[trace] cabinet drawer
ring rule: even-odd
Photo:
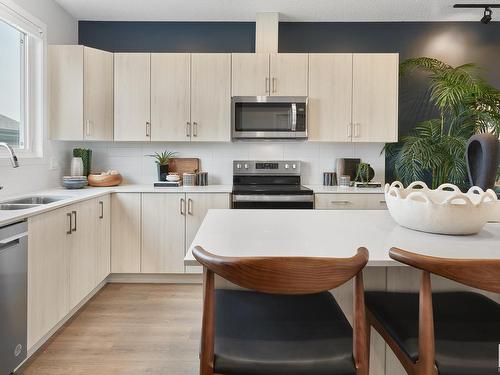
[[[343,210],[348,210],[365,209],[370,210],[383,209],[387,209],[384,193],[371,193],[361,194],[315,194],[315,208],[318,209]]]

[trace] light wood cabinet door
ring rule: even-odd
[[[232,96],[265,96],[270,95],[270,74],[269,69],[270,59],[269,54],[265,53],[234,53],[232,56]]]
[[[351,124],[352,102],[352,54],[309,54],[309,97],[308,108],[309,140],[314,141],[341,142],[350,142],[352,137]]]
[[[162,53],[153,53],[151,56],[151,141],[183,141],[190,140],[190,62],[191,58],[190,54]]]
[[[83,62],[83,66],[84,82],[83,86],[84,94],[84,115],[83,119],[84,123],[84,140],[113,140],[113,62],[113,54],[108,52],[86,47],[84,47]]]
[[[315,194],[315,209],[340,210],[358,210],[362,209],[367,210],[374,210],[387,209],[384,193],[358,193],[354,194]]]
[[[48,78],[50,138],[54,140],[83,140],[83,90],[84,84],[83,47],[75,45],[57,45],[48,47]]]
[[[103,281],[110,273],[111,257],[111,218],[110,195],[106,195],[98,198],[96,201],[97,208],[96,219],[98,223],[97,226],[97,259],[96,274],[97,278],[95,284],[97,285]]]
[[[209,54],[192,54],[191,77],[191,103],[192,141],[230,141],[230,113],[231,91],[231,54]]]
[[[194,193],[190,194],[186,194],[186,252],[191,246],[195,236],[205,217],[209,209],[227,209],[231,207],[230,198],[230,194],[224,193]],[[203,267],[193,266],[186,266],[186,273],[201,273]]]
[[[158,193],[142,193],[142,252],[141,273],[184,273],[185,239],[185,194]]]
[[[111,273],[139,273],[141,260],[141,193],[114,193],[111,198]]]
[[[396,142],[398,137],[398,90],[399,54],[353,54],[353,106],[352,117],[354,142]]]
[[[271,96],[308,96],[308,54],[280,53],[270,55]]]
[[[50,212],[30,217],[28,221],[28,336],[28,349],[34,345],[60,321],[69,311],[69,264],[71,235],[66,233],[70,230],[70,218],[67,214],[72,211],[68,206]]]
[[[114,140],[119,141],[150,141],[150,53],[115,53],[114,59]]]
[[[73,228],[70,237],[70,246],[69,251],[70,255],[69,270],[69,282],[70,310],[76,306],[96,287],[97,273],[97,233],[98,229],[97,220],[97,203],[95,198],[75,205],[71,206],[71,213],[73,217]]]

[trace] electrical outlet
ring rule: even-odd
[[[55,157],[51,157],[49,163],[49,169],[52,170],[57,170],[59,169],[59,165],[58,161]]]

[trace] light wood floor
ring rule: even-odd
[[[145,374],[152,375],[194,375],[198,373],[198,357],[202,304],[201,285],[133,284],[108,284],[80,311],[78,315],[59,331],[57,335],[18,373],[25,375],[37,374],[42,375],[104,374],[135,375]]]

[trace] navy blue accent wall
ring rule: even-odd
[[[255,22],[137,22],[79,21],[79,44],[114,52],[239,52],[255,52]]]

